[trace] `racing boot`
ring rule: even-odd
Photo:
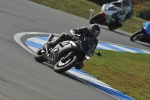
[[[50,48],[53,48],[57,43],[57,41],[48,41],[48,42],[44,44],[44,48],[45,48],[47,55],[49,52]],[[59,43],[59,42],[58,41],[58,43]]]
[[[66,33],[61,33],[58,38],[55,39],[57,40],[51,41],[50,41],[47,43],[50,48],[53,48],[54,47],[59,43],[65,40],[71,40],[73,38],[71,36]]]
[[[71,36],[66,33],[61,33],[58,37],[57,39],[56,37],[56,39],[52,41],[48,41],[47,44],[48,48],[53,48],[54,47],[59,43],[65,40],[71,40],[73,38]]]
[[[120,27],[122,27],[122,23],[121,22],[117,22],[117,26]]]
[[[84,67],[84,63],[82,62],[80,62],[76,64],[75,67],[77,69],[82,69]]]
[[[59,41],[57,38],[56,40],[47,42],[47,46],[50,48],[52,48],[56,46],[57,43],[58,45]]]

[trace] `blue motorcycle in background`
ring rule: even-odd
[[[137,41],[148,43],[150,44],[150,21],[143,23],[142,29],[134,33],[130,38],[130,40],[134,42]]]

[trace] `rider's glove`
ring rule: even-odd
[[[88,32],[87,27],[84,26],[80,28],[79,31],[80,33],[85,34]]]
[[[70,30],[71,35],[75,35],[75,32],[72,30]]]
[[[75,35],[72,36],[73,40],[79,40],[79,37]]]
[[[85,57],[88,62],[91,58],[90,57],[86,55]]]

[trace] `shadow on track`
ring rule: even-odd
[[[131,36],[132,35],[128,35],[114,30],[115,31],[111,31],[112,32],[125,36],[130,38]],[[100,27],[103,29],[110,31],[110,30],[108,28]]]
[[[150,45],[139,42],[133,42],[138,44],[140,45],[147,46],[145,47],[150,47]]]
[[[74,80],[81,83],[86,85],[90,86],[92,86],[85,81],[85,80],[78,78],[78,77],[67,72],[63,72],[65,73],[57,73],[59,74]],[[53,66],[45,62],[42,62],[44,63],[40,63],[46,66],[47,67],[51,68],[53,71]]]

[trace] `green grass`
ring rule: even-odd
[[[150,100],[150,90],[149,92],[150,87],[149,82],[150,84],[150,55],[144,54],[129,53],[117,52],[113,51],[101,50],[100,52],[102,53],[102,57],[100,57],[94,56],[89,62],[85,62],[85,66],[83,70],[92,75],[96,77],[100,80],[112,86],[112,87],[121,91],[137,100]],[[30,0],[47,6],[56,9],[69,13],[88,19],[89,19],[90,13],[89,9],[94,8],[95,10],[95,14],[99,12],[101,8],[100,6],[94,3],[87,0]],[[144,20],[133,16],[132,18],[126,21],[125,21],[124,25],[120,29],[128,32],[133,33],[136,31],[141,29],[142,23],[146,21]]]
[[[143,22],[147,22],[145,20],[138,18],[134,16],[130,19],[125,21],[122,27],[118,29],[126,31],[133,34],[135,32],[141,29],[142,27]]]
[[[101,50],[102,57],[100,57],[94,56],[89,62],[85,62],[85,66],[83,69],[83,70],[92,75],[96,77],[100,80],[110,85],[114,88],[119,90],[132,97],[136,99],[137,100],[150,100],[150,90],[149,92],[150,87],[149,82],[150,84],[150,63],[149,58],[150,60],[150,55],[144,54],[133,53],[123,52],[118,52],[105,50]]]

